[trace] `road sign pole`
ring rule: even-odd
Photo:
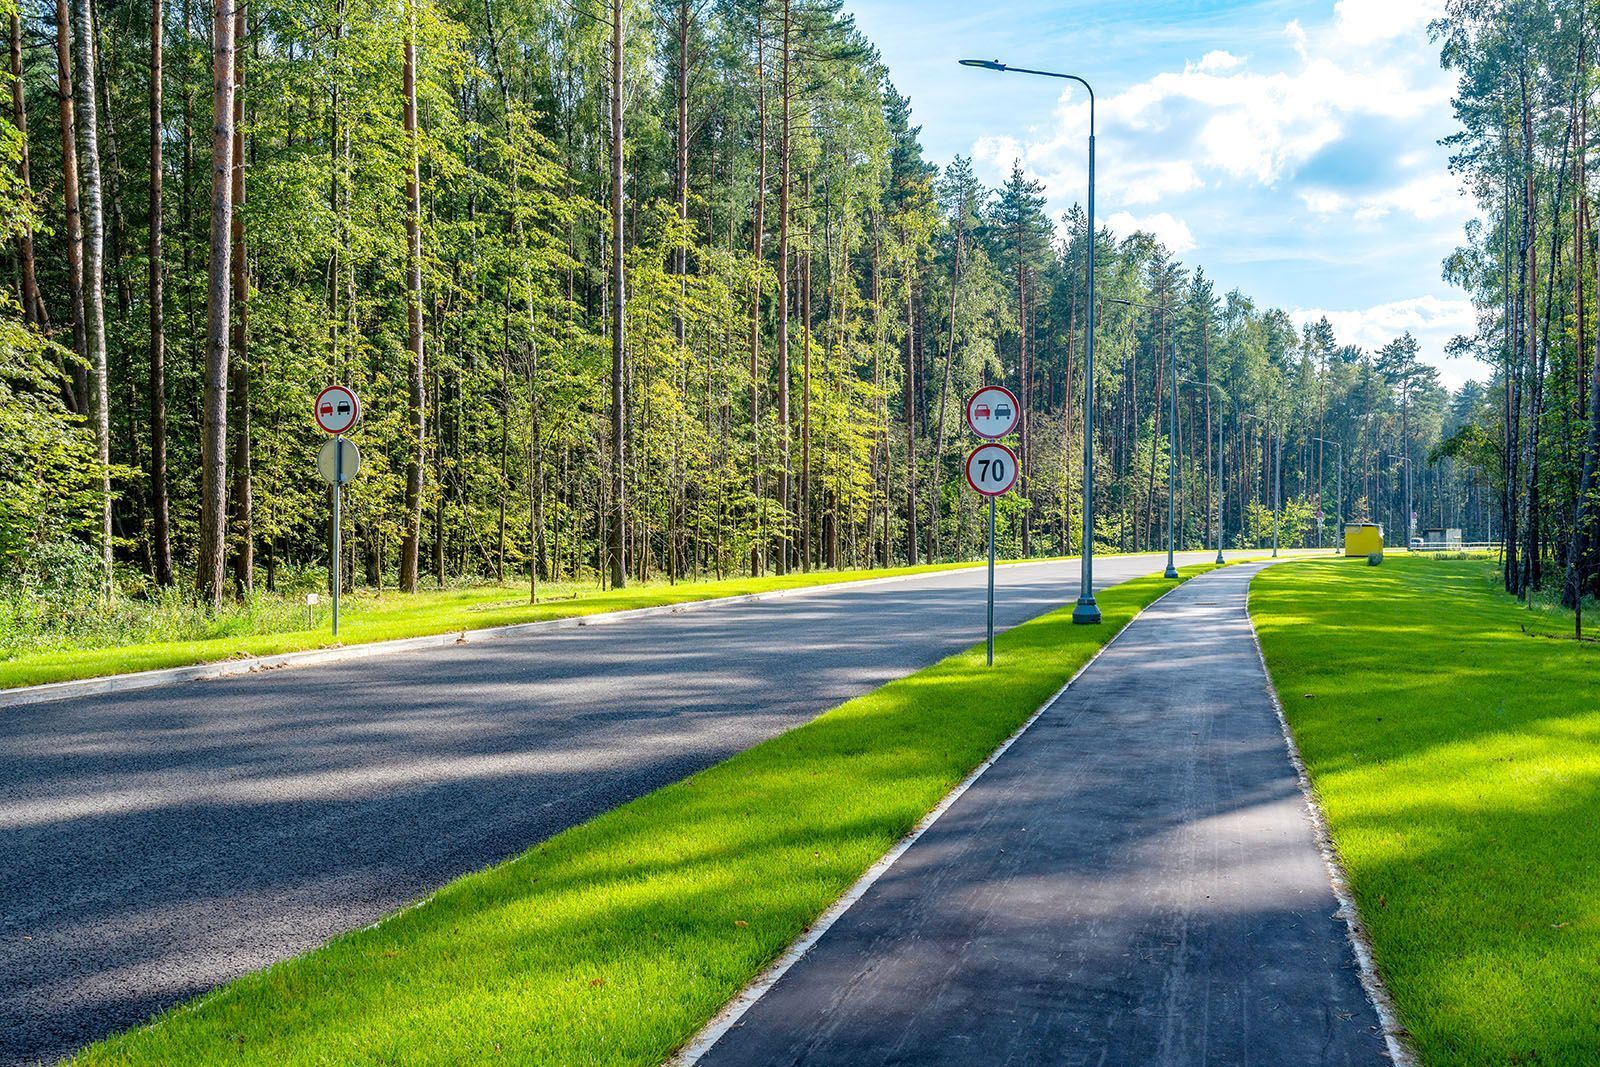
[[[991,496],[989,500],[988,531],[988,592],[987,615],[987,664],[993,666],[994,658],[995,546],[995,525],[996,503],[995,497]]]
[[[341,583],[341,531],[341,506],[344,450],[342,438],[335,438],[335,479],[332,489],[332,528],[331,549],[332,633],[335,638],[338,634]]]

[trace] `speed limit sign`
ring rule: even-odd
[[[972,488],[981,494],[992,497],[1002,495],[1012,488],[1018,476],[1018,461],[1012,450],[1008,446],[992,443],[986,443],[974,448],[966,460],[966,476]]]

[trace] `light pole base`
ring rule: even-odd
[[[1215,563],[1220,566],[1225,564],[1225,560],[1222,552],[1219,548],[1216,558]]]
[[[1073,623],[1081,625],[1095,625],[1101,622],[1101,613],[1093,595],[1080,597],[1076,603],[1073,614]]]
[[[1179,578],[1179,574],[1177,570],[1173,565],[1169,564],[1164,573],[1164,578],[1169,579],[1175,579]]]

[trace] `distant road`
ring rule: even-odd
[[[509,857],[556,832],[702,768],[983,638],[983,571],[975,568],[890,584],[823,587],[794,596],[362,660],[35,705],[0,714],[0,1063],[49,1062],[191,995],[362,926],[467,872]],[[999,570],[996,624],[1007,628],[1077,598],[1079,564],[1065,561]],[[1164,555],[1098,559],[1096,588],[1159,570]]]

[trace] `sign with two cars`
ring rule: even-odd
[[[986,439],[986,443],[978,445],[968,456],[965,469],[968,482],[975,491],[990,498],[1002,495],[1014,486],[1018,473],[1018,459],[1009,447],[995,442],[1015,431],[1020,422],[1020,406],[1014,394],[1003,386],[985,386],[976,391],[968,400],[966,414],[969,428],[978,436]]]

